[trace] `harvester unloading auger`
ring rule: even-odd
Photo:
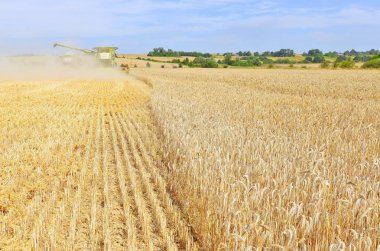
[[[98,59],[101,64],[106,67],[116,67],[115,57],[117,59],[116,50],[119,48],[115,47],[94,47],[93,50],[88,49],[84,49],[66,45],[58,43],[54,43],[54,47],[60,46],[59,47],[67,48],[73,50],[80,51],[86,54],[91,55]]]

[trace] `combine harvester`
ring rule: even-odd
[[[54,48],[58,46],[59,47],[67,48],[73,50],[82,52],[88,55],[94,56],[101,64],[102,66],[107,67],[113,67],[111,68],[117,67],[115,60],[117,57],[116,53],[117,47],[96,47],[92,49],[94,50],[87,49],[83,49],[58,43],[54,43]],[[64,64],[72,64],[75,58],[71,55],[65,54],[67,55],[65,55],[61,57]]]

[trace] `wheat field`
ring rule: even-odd
[[[207,250],[244,250],[248,249],[287,250],[373,250],[380,247],[380,71],[276,70],[217,70],[209,69],[157,70],[135,69],[132,73],[141,76],[149,76],[147,81],[153,83],[152,109],[164,139],[168,180],[172,180],[172,190],[184,211],[188,213],[199,242]]]
[[[380,250],[380,72],[361,70],[270,70],[133,68],[130,78],[117,80],[0,81],[0,250],[257,250]]]
[[[0,85],[1,144],[0,223],[0,247],[12,250],[26,249],[45,250],[158,250],[197,249],[185,217],[174,203],[166,189],[167,185],[159,170],[159,143],[150,116],[149,103],[150,91],[148,87],[128,81],[39,81],[35,82],[7,82]]]

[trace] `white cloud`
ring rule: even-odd
[[[274,28],[293,29],[319,29],[339,27],[345,26],[346,27],[356,27],[360,26],[373,27],[380,27],[378,20],[380,16],[380,10],[371,10],[358,7],[349,7],[349,8],[334,12],[328,13],[323,13],[316,11],[312,11],[299,14],[293,14],[291,13],[273,16],[274,15],[267,15],[249,18],[247,21],[249,27],[255,28],[265,26]]]
[[[155,42],[179,41],[189,46],[190,42],[207,44],[208,41],[216,41],[220,38],[225,38],[224,43],[230,41],[238,42],[257,31],[269,33],[274,30],[301,30],[299,34],[305,31],[317,33],[337,28],[363,27],[376,29],[380,29],[380,24],[377,20],[380,15],[380,10],[367,8],[358,5],[354,6],[347,6],[343,9],[331,8],[289,7],[284,3],[277,0],[210,0],[206,1],[190,0],[70,0],[61,1],[39,0],[0,1],[0,28],[2,35],[2,46],[7,43],[12,43],[16,40],[31,44],[31,40],[38,41],[48,41],[57,39],[81,41],[83,45],[90,46],[89,40],[121,41],[127,41],[143,39],[152,40],[151,48]],[[190,38],[186,44],[186,37]],[[150,42],[145,40],[144,45]],[[129,44],[138,44],[133,41]]]

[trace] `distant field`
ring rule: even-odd
[[[139,57],[143,59],[151,59],[165,62],[168,61],[172,61],[174,59],[183,59],[188,58],[193,60],[195,58],[193,57],[162,57],[148,56],[145,54],[120,54],[120,56],[125,56],[127,58],[135,58]]]
[[[300,54],[297,54],[293,57],[280,57],[282,58],[276,57],[268,57],[268,58],[273,60],[282,59],[286,59],[298,62],[300,62],[306,58]]]
[[[195,57],[151,57],[144,54],[121,54],[118,56],[124,57],[117,60],[119,63],[123,63],[133,67],[135,65],[139,67],[145,67],[148,61],[142,60],[138,60],[137,57],[144,59],[149,59],[160,62],[149,62],[150,66],[154,68],[161,68],[162,65],[165,65],[167,67],[172,67],[178,65],[171,63],[165,63],[171,61],[175,59],[179,59],[182,61],[187,58],[192,61]],[[293,64],[292,68],[306,68],[313,69],[320,68],[321,64],[319,63],[301,63],[306,58],[300,54],[296,54],[295,57],[268,57],[268,59],[277,60],[286,60],[286,59],[297,62],[296,64]],[[244,67],[228,66],[231,68],[268,68],[268,64],[264,64],[259,67]],[[274,63],[273,66],[276,68],[289,68],[289,64],[278,64]],[[225,59],[223,55],[213,55],[216,61]],[[360,62],[355,64],[355,68],[359,68],[364,64]],[[330,58],[326,57],[326,61],[334,62],[336,58]],[[232,56],[233,59],[237,58],[236,56]]]

